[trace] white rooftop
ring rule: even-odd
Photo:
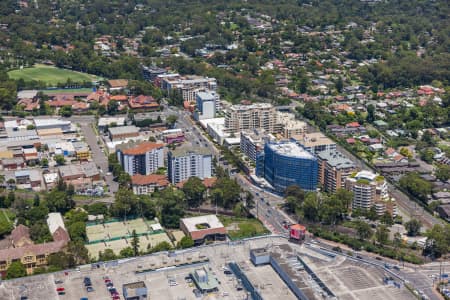
[[[286,156],[301,158],[308,159],[314,159],[314,157],[312,154],[305,150],[297,144],[293,142],[282,142],[278,143],[269,143],[267,144],[270,149],[279,154]]]
[[[246,105],[240,105],[242,104],[233,105],[229,108],[232,110],[245,110],[260,109],[264,109],[273,108],[273,105],[269,103],[252,103],[254,104]]]
[[[98,126],[107,126],[111,124],[111,123],[115,123],[120,126],[125,124],[125,117],[100,117],[98,121]]]
[[[47,184],[56,182],[58,178],[59,177],[57,173],[48,173],[43,175],[44,177],[45,183],[47,183]]]
[[[208,92],[198,92],[197,95],[197,97],[202,99],[202,101],[214,101],[215,99],[214,95],[212,93]]]
[[[37,128],[45,126],[56,125],[70,125],[71,123],[71,122],[67,120],[56,119],[52,118],[54,119],[34,119],[35,124]]]
[[[220,228],[224,227],[223,225],[217,217],[218,216],[212,215],[203,215],[205,216],[200,216],[188,218],[185,218],[181,219],[181,220],[189,232],[198,231],[203,229],[197,229],[196,225],[203,224],[208,224],[210,229],[216,228]]]
[[[370,181],[373,181],[377,176],[378,175],[370,171],[366,170],[362,170],[356,174],[355,178],[360,179],[366,179]]]
[[[65,230],[65,227],[63,219],[61,214],[59,213],[49,213],[48,215],[47,222],[49,229],[50,233],[53,235],[56,230],[60,227]]]

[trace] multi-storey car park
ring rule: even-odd
[[[288,300],[301,299],[390,299],[394,300],[409,299],[413,297],[402,281],[386,269],[367,263],[360,259],[332,252],[311,244],[293,244],[278,235],[232,242],[225,242],[184,250],[158,253],[141,257],[82,266],[74,270],[33,276],[13,280],[3,281],[0,287],[0,299],[19,299],[23,297],[30,299],[111,299],[107,284],[119,294],[120,299],[196,299],[204,297],[210,299],[254,299],[277,300],[281,298]],[[62,290],[66,293],[62,297],[56,293]],[[87,280],[92,290],[85,287]]]

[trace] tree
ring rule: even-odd
[[[184,193],[181,191],[175,190],[168,188],[161,192],[159,201],[159,205],[161,209],[161,222],[164,227],[173,228],[178,228],[180,219],[184,216],[184,206],[185,204],[183,200],[184,198]]]
[[[228,177],[219,177],[212,189],[211,194],[214,201],[217,205],[226,208],[232,208],[235,204],[241,200],[240,197],[241,188],[236,181]]]
[[[119,103],[117,101],[113,100],[111,101],[109,101],[107,105],[107,113],[110,115],[114,115],[118,113],[119,105]]]
[[[300,208],[305,198],[305,193],[299,186],[295,185],[291,185],[286,188],[284,194],[286,201],[286,207],[289,212],[294,213]]]
[[[133,230],[132,233],[132,238],[130,243],[133,250],[133,252],[134,256],[138,256],[139,252],[139,238],[136,232],[136,230]]]
[[[122,171],[118,177],[118,179],[119,187],[124,188],[129,188],[131,184],[131,176],[127,173]]]
[[[30,228],[30,237],[34,242],[38,244],[39,243],[49,242],[53,240],[49,230],[47,224],[44,220],[40,220],[32,225]]]
[[[123,258],[132,257],[134,256],[134,252],[132,247],[125,247],[127,248],[123,248],[120,252],[120,257],[125,257]]]
[[[371,237],[373,233],[369,224],[366,223],[361,221],[357,221],[359,222],[356,222],[356,228],[358,237],[360,240],[364,240],[369,238]]]
[[[317,196],[317,194],[311,192],[306,194],[305,200],[302,205],[302,209],[303,215],[307,220],[314,222],[318,220],[319,218],[319,202]]]
[[[176,115],[169,115],[166,119],[166,123],[168,124],[169,128],[173,128],[173,127],[176,122],[178,118]]]
[[[373,104],[369,104],[367,107],[367,115],[366,119],[368,123],[373,123],[375,120],[375,108]]]
[[[69,241],[68,247],[68,251],[73,257],[77,265],[87,263],[89,260],[89,253],[87,249],[84,244],[84,241],[80,240],[75,240],[77,241]]]
[[[47,260],[48,261],[48,265],[56,268],[60,270],[71,268],[72,268],[76,265],[74,256],[72,254],[63,252],[58,252],[60,253],[56,253],[50,254]]]
[[[190,248],[194,246],[194,242],[192,238],[188,236],[184,236],[178,243],[177,246],[177,248],[183,249]]]
[[[384,225],[380,225],[382,226],[378,226],[378,227],[375,234],[376,239],[379,244],[384,245],[388,241],[389,233],[389,229]]]
[[[426,148],[421,151],[420,152],[420,158],[424,161],[430,164],[433,162],[434,152],[431,148]]]
[[[64,165],[65,163],[65,159],[63,155],[59,154],[58,154],[53,157],[54,161],[58,164],[56,165]]]
[[[381,216],[380,221],[383,224],[390,226],[392,226],[394,223],[393,219],[390,213],[386,211],[385,211],[383,215]]]
[[[99,251],[99,260],[102,261],[108,261],[112,260],[117,259],[117,257],[113,251],[112,249],[106,249],[102,252],[103,251]]]
[[[423,251],[423,255],[429,256],[433,259],[438,258],[449,253],[450,249],[450,224],[443,225],[437,224],[432,227],[431,231],[429,229],[426,234],[427,238]]]
[[[68,227],[68,230],[70,237],[73,241],[78,241],[78,240],[82,241],[86,240],[87,237],[86,232],[86,226],[85,222],[80,221],[78,222],[71,223]]]
[[[233,209],[233,215],[237,217],[245,217],[247,215],[247,211],[246,211],[244,206],[243,203],[236,203],[236,204]]]
[[[430,193],[431,195],[432,188],[432,184],[429,182],[421,178],[419,174],[415,173],[408,173],[402,177],[399,182],[401,187],[405,189],[412,195],[423,201],[427,201],[427,197]]]
[[[411,220],[407,222],[404,224],[405,228],[407,231],[407,235],[410,236],[417,236],[420,232],[421,226],[422,228],[422,224],[419,220],[415,219],[411,219]]]
[[[402,237],[400,233],[398,232],[397,231],[394,235],[393,242],[394,248],[396,249],[400,247],[402,243]]]
[[[26,276],[27,274],[25,266],[19,261],[15,261],[10,264],[6,271],[6,279],[10,279],[22,277]]]
[[[204,199],[204,195],[206,191],[206,188],[201,179],[197,177],[190,177],[185,183],[183,186],[182,190],[184,193],[187,201],[187,205],[190,207],[197,207],[201,205],[203,203]]]
[[[413,158],[412,157],[412,153],[409,150],[409,149],[405,147],[401,147],[403,148],[400,148],[400,154],[408,158],[409,159]]]
[[[336,82],[335,84],[336,90],[339,92],[337,93],[341,93],[343,89],[344,85],[344,83],[342,77],[339,76],[339,77]]]
[[[51,213],[52,212],[59,212],[64,213],[68,211],[72,208],[73,208],[75,204],[72,198],[66,194],[66,192],[53,189],[53,190],[46,194],[45,198],[47,206]]]
[[[374,205],[370,207],[369,211],[366,212],[366,215],[369,220],[374,221],[378,218],[377,211],[376,212],[376,208]]]
[[[126,189],[122,188],[119,188],[118,192],[116,192],[115,197],[115,201],[111,207],[111,211],[112,215],[119,217],[125,217],[128,215],[134,215],[136,212],[137,205],[136,197],[131,190]]]
[[[251,209],[255,207],[255,203],[253,194],[249,191],[246,191],[244,200],[245,202],[245,206],[247,209]]]
[[[73,113],[72,108],[71,106],[64,106],[60,108],[59,113],[60,115],[64,117],[68,117],[72,116]]]
[[[39,194],[35,194],[34,197],[33,202],[33,206],[38,207],[40,204],[40,199]]]
[[[347,211],[349,209],[352,203],[353,199],[353,192],[347,190],[342,188],[338,188],[333,196],[341,202]]]
[[[158,244],[150,249],[149,253],[154,253],[163,251],[167,251],[172,249],[172,245],[168,242],[166,241],[165,241],[158,243]]]
[[[440,164],[437,168],[435,174],[438,179],[444,182],[448,181],[450,178],[450,165],[444,164]]]
[[[97,202],[99,203],[94,203],[88,206],[87,209],[88,213],[92,215],[107,215],[108,213],[108,206],[104,203]]]

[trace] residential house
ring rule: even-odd
[[[166,175],[152,174],[146,175],[136,174],[131,177],[131,182],[134,195],[147,195],[152,193],[157,190],[165,189],[169,184],[169,182]]]

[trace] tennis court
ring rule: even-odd
[[[135,230],[137,234],[152,233],[151,225],[156,223],[153,221],[146,221],[141,218],[137,219],[100,224],[88,226],[86,228],[87,237],[89,242],[101,241],[105,240],[106,241],[108,240],[130,236],[132,235],[133,230]]]
[[[112,249],[115,254],[118,256],[121,250],[127,247],[131,247],[131,238],[124,238],[116,240],[85,245],[88,251],[90,256],[94,259],[98,259],[99,251],[103,251],[106,249]],[[160,232],[162,233],[157,233],[139,236],[139,245],[140,251],[147,251],[149,244],[151,248],[162,242],[165,241],[172,245],[171,240],[165,232]]]

